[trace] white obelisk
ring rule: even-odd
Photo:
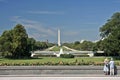
[[[58,28],[58,46],[61,46],[60,37],[60,30]]]

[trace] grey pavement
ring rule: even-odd
[[[100,74],[102,75],[94,74],[61,74],[63,75],[59,74],[41,74],[43,75],[39,74],[37,75],[0,75],[0,77],[120,77],[120,75],[111,75],[113,76],[108,75]]]
[[[120,80],[120,77],[0,77],[0,80]]]
[[[0,66],[0,80],[120,80],[120,66],[118,66],[118,74],[113,76],[108,75],[104,75],[103,70],[103,66]]]
[[[64,76],[65,75],[80,75],[78,76],[83,75],[95,75],[93,74],[98,75],[104,75],[103,70],[103,66],[0,66],[0,75],[39,75],[37,76],[41,75],[39,76],[43,75],[47,75],[48,76],[52,74],[53,76],[60,75]],[[119,75],[120,71],[120,66],[118,66],[118,74],[117,74],[119,77],[120,73]]]

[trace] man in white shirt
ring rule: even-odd
[[[110,75],[114,75],[114,65],[115,67],[114,62],[112,57],[110,63],[109,61],[110,67]]]

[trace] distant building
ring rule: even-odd
[[[80,43],[82,43],[86,40],[81,40]]]

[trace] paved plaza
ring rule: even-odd
[[[13,77],[9,76],[7,77],[0,77],[0,80],[120,80],[120,77],[24,77],[26,76],[22,77]]]
[[[113,76],[108,75],[104,75],[103,71],[102,70],[102,66],[20,66],[22,67],[16,66],[2,66],[4,67],[0,67],[0,80],[120,80],[120,66],[118,66],[118,74]]]

